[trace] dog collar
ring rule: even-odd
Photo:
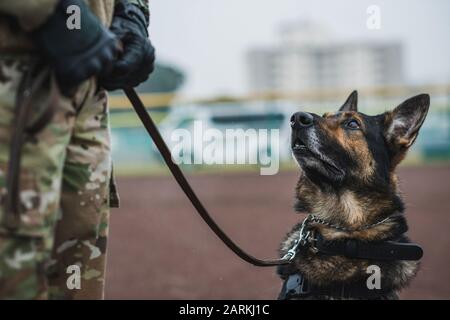
[[[353,239],[349,239],[330,241],[324,240],[321,234],[317,232],[311,246],[312,250],[327,255],[341,255],[349,258],[379,260],[387,260],[391,261],[400,260],[420,260],[423,255],[423,250],[418,244],[413,243],[390,241],[372,241],[370,242]]]
[[[326,254],[331,256],[336,255],[344,256],[350,258],[381,260],[388,260],[392,261],[399,260],[420,260],[423,255],[423,251],[421,247],[414,243],[391,241],[364,241],[352,238],[333,240],[325,240],[318,230],[312,228],[309,224],[316,221],[314,216],[309,215],[302,223],[298,236],[291,247],[284,256],[283,258],[292,261],[299,252],[309,250],[314,253]],[[372,227],[386,222],[388,218],[393,218],[393,215],[381,221],[370,225]],[[369,228],[366,226],[364,230]]]

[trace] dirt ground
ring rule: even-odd
[[[113,211],[112,215],[106,297],[110,299],[275,299],[282,284],[275,274],[274,268],[257,268],[243,262],[224,246],[197,215],[191,205],[170,176],[121,178],[118,182],[121,195],[121,208]],[[297,172],[281,172],[274,176],[264,176],[248,173],[193,175],[189,179],[208,209],[212,212],[217,221],[236,242],[257,257],[274,258],[280,240],[293,224],[303,218],[292,211],[293,191],[297,177]],[[402,293],[402,297],[408,299],[450,299],[450,293],[450,191],[450,167],[411,167],[401,169],[399,173],[407,208],[411,238],[423,246],[425,252],[420,272],[410,287]]]

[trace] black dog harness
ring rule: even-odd
[[[418,245],[413,243],[392,241],[365,241],[354,239],[325,240],[321,234],[315,229],[310,228],[310,223],[319,223],[338,230],[339,231],[359,231],[368,229],[374,227],[383,223],[390,219],[394,219],[397,215],[393,215],[374,224],[368,225],[356,230],[350,230],[326,222],[318,218],[313,215],[309,215],[302,223],[298,236],[291,247],[286,254],[288,256],[295,255],[302,251],[310,250],[314,253],[319,255],[334,256],[343,256],[354,259],[381,260],[388,261],[411,260],[420,260],[423,255],[423,249]],[[318,286],[310,283],[303,274],[297,272],[284,275],[286,278],[283,285],[282,290],[278,298],[282,300],[288,299],[303,298],[310,296],[316,297],[321,296],[331,297],[343,299],[353,298],[372,299],[381,299],[393,293],[392,288],[369,289],[365,279],[360,281],[353,282],[337,283],[325,286]]]
[[[393,290],[390,288],[381,287],[380,289],[369,289],[367,286],[366,281],[362,281],[350,283],[340,283],[324,286],[320,286],[312,285],[300,272],[289,276],[283,284],[282,290],[278,297],[278,300],[304,299],[310,297],[316,299],[320,297],[339,299],[386,299],[394,295]]]
[[[311,237],[307,243],[301,244],[295,249],[297,253],[302,250],[312,250],[315,254],[331,256],[344,256],[348,258],[358,259],[394,261],[403,260],[420,260],[423,254],[421,247],[416,244],[390,241],[368,242],[352,239],[329,241],[324,240],[322,236],[317,232],[315,238]],[[287,275],[278,299],[282,300],[286,300],[311,296],[317,297],[320,296],[332,297],[342,299],[354,298],[365,299],[382,299],[386,296],[393,293],[391,288],[382,287],[381,289],[369,289],[366,282],[366,279],[355,282],[338,283],[325,286],[319,286],[311,284],[302,273],[296,272]]]

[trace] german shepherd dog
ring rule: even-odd
[[[291,119],[292,134],[291,139],[292,153],[300,168],[300,176],[296,189],[296,211],[315,216],[308,224],[308,229],[321,235],[324,240],[339,243],[351,239],[367,244],[389,241],[395,241],[406,244],[411,243],[405,235],[407,226],[404,214],[404,206],[398,187],[398,181],[395,170],[415,140],[427,114],[430,102],[429,94],[421,94],[408,99],[392,110],[375,116],[366,115],[357,111],[357,92],[353,91],[337,113],[326,113],[322,116],[305,112],[296,112]],[[407,286],[418,270],[419,262],[411,260],[384,260],[357,258],[340,255],[321,254],[311,246],[298,251],[291,264],[279,267],[277,273],[286,281],[279,299],[397,299],[399,290]],[[283,257],[295,243],[303,223],[299,223],[287,235],[280,247],[280,253]],[[317,290],[300,290],[303,294],[291,296],[286,294],[286,282],[293,276],[297,277],[295,282]],[[370,274],[368,267],[377,266],[381,277],[379,290],[369,290],[367,284]]]

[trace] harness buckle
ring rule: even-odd
[[[279,299],[289,299],[304,296],[310,293],[305,277],[301,273],[297,273],[291,275],[286,279],[281,292]]]

